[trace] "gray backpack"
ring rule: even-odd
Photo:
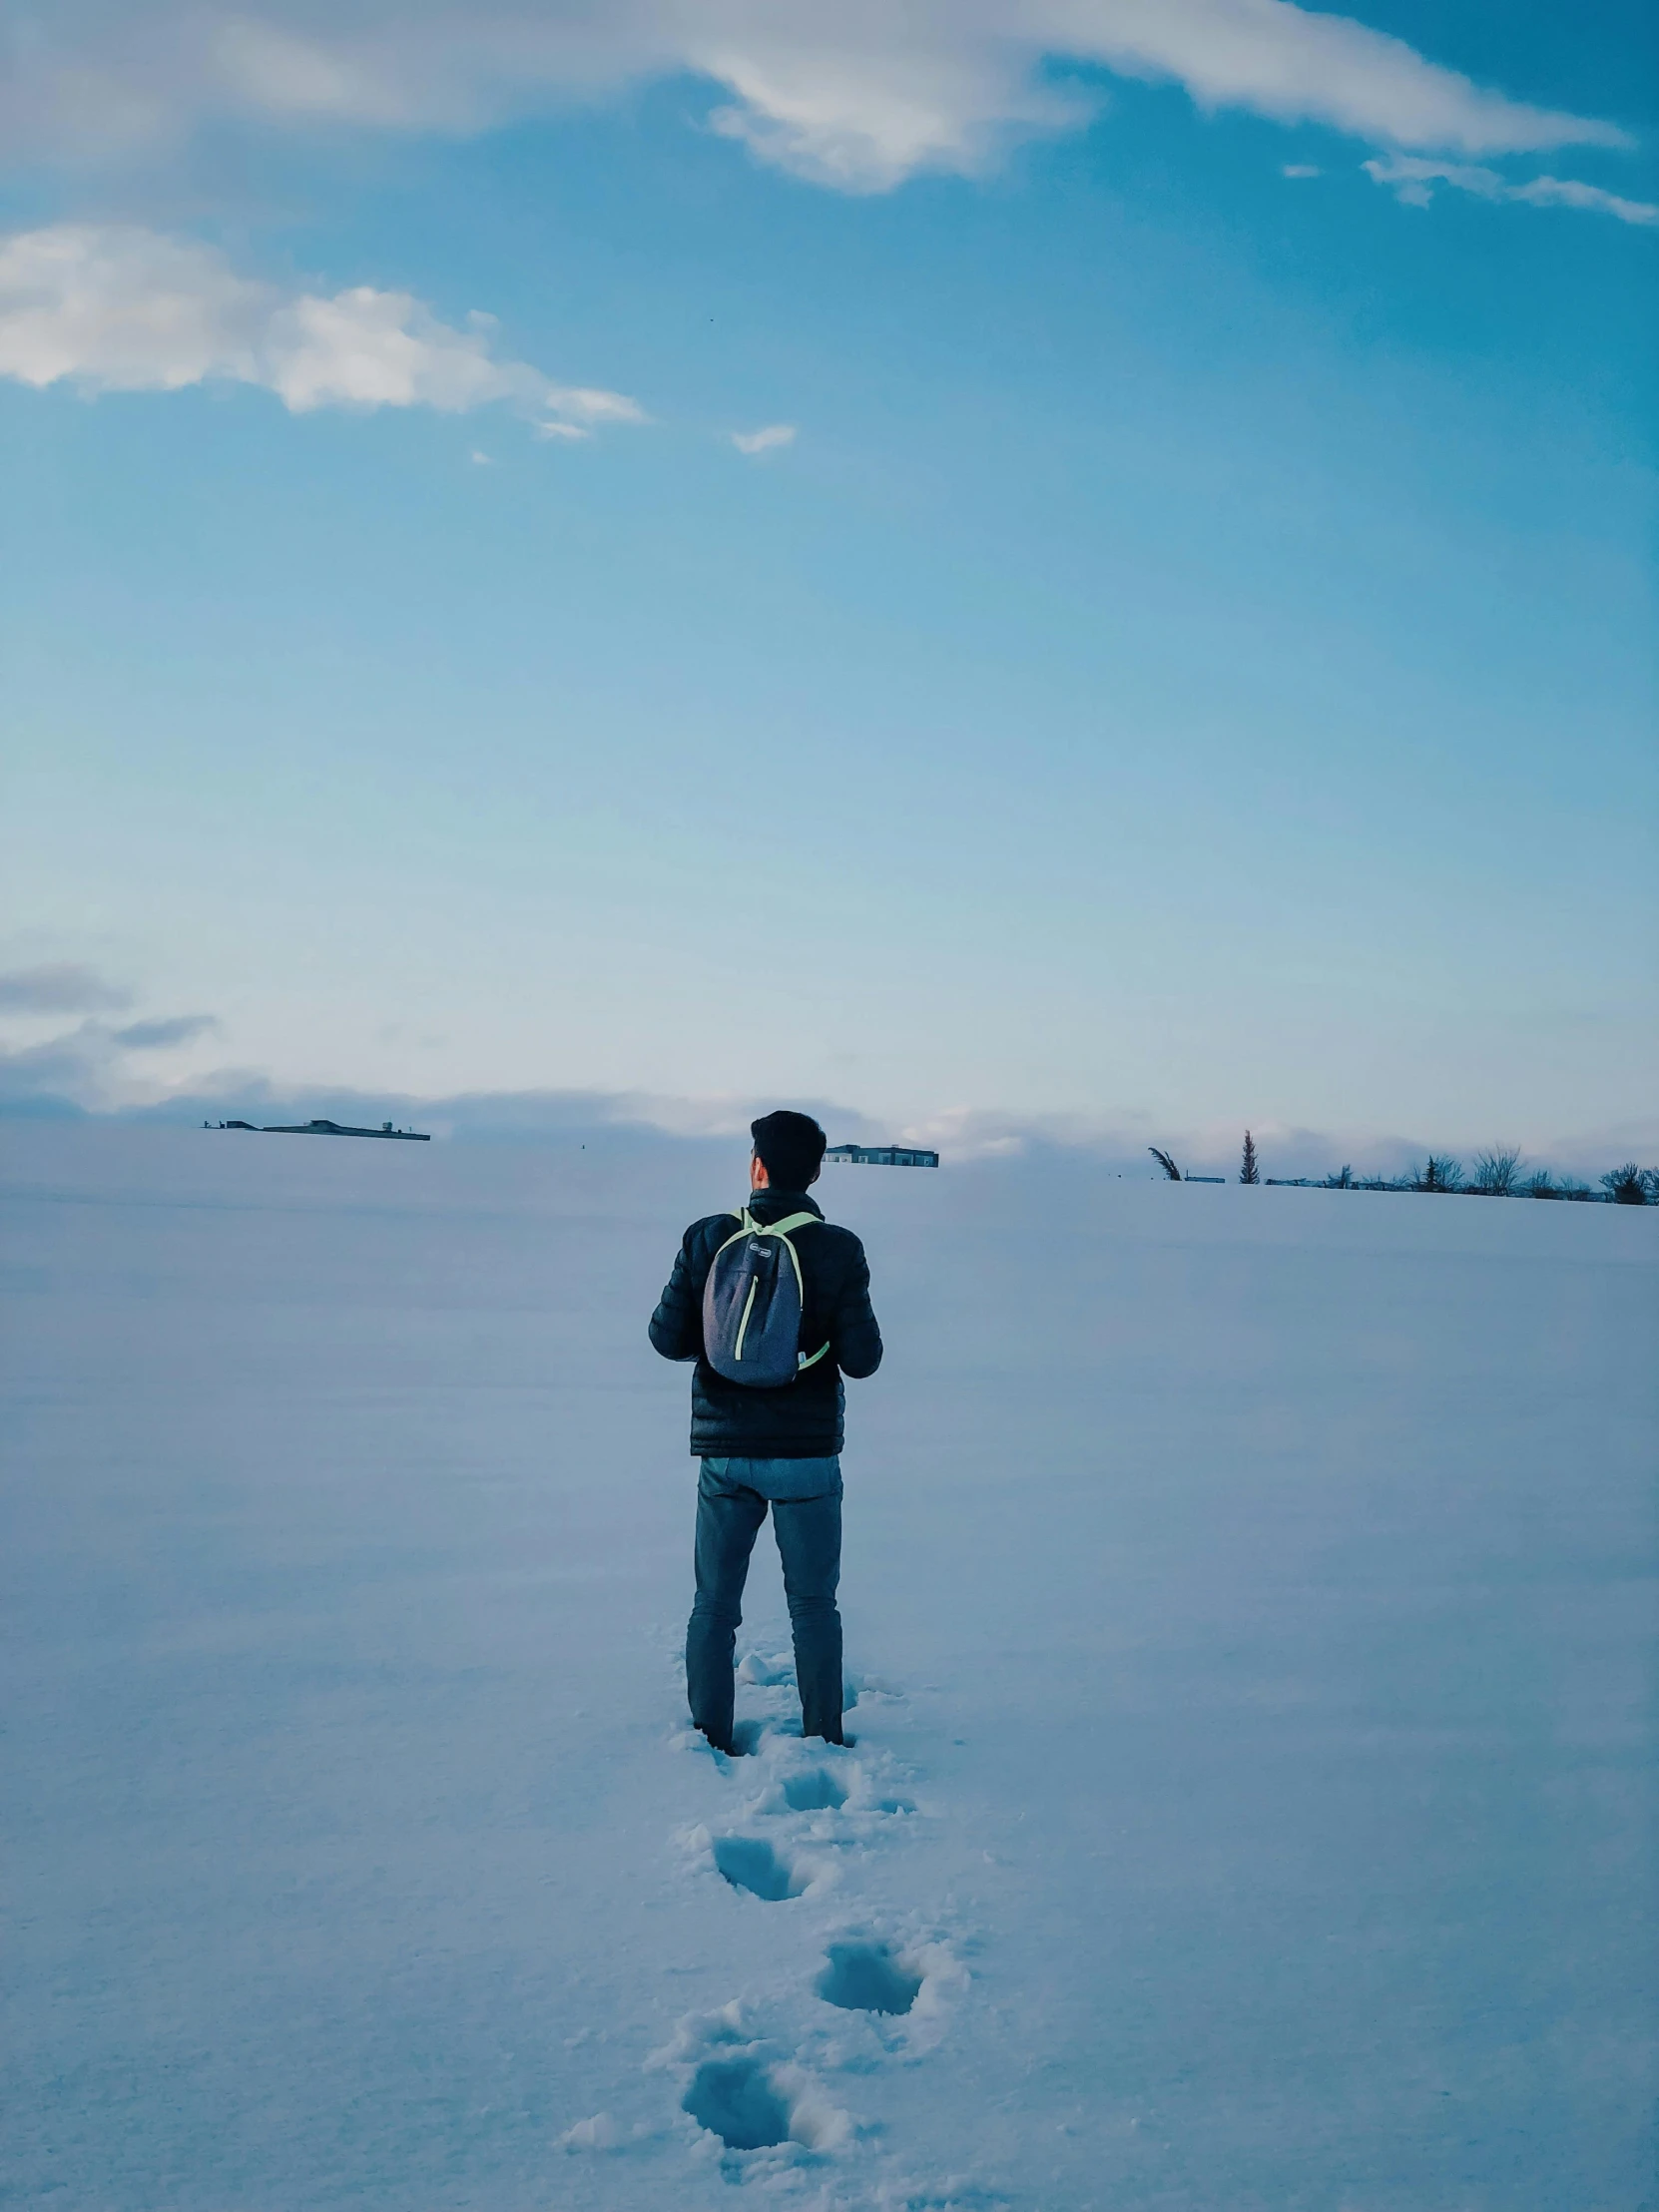
[[[819,1221],[818,1215],[802,1211],[772,1225],[760,1224],[746,1209],[738,1216],[739,1230],[716,1251],[706,1280],[703,1303],[703,1331],[706,1358],[717,1373],[731,1381],[761,1388],[784,1386],[830,1352],[828,1342],[809,1357],[800,1350],[805,1285],[792,1234]]]

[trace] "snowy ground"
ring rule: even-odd
[[[769,1535],[758,1555],[739,1711],[760,1725],[756,1756],[728,1765],[687,1738],[678,1682],[695,1468],[685,1450],[686,1373],[654,1360],[643,1327],[686,1219],[740,1197],[742,1147],[404,1147],[180,1131],[14,1125],[5,1132],[6,2136],[7,2201],[84,2212],[695,2211],[748,2199],[789,2206],[1206,2212],[1632,2212],[1653,2198],[1653,1770],[1655,1211],[1132,1183],[1078,1164],[827,1173],[827,1202],[869,1242],[889,1362],[852,1396],[844,1587],[856,1746],[832,1753],[790,1735],[786,1616]]]

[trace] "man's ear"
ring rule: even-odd
[[[810,1188],[818,1182],[822,1173],[822,1166],[814,1171],[813,1175],[809,1179],[807,1188]]]

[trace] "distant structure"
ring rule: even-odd
[[[825,1155],[826,1160],[845,1163],[937,1168],[940,1158],[936,1151],[895,1145],[877,1146],[862,1146],[849,1143],[829,1148]]]
[[[1147,1149],[1156,1158],[1168,1179],[1178,1182],[1219,1184],[1225,1182],[1225,1178],[1217,1176],[1197,1175],[1189,1173],[1184,1175],[1169,1153],[1153,1145]]]
[[[256,1125],[243,1120],[230,1120],[217,1125],[222,1129],[237,1129],[268,1133],[309,1134],[402,1141],[430,1142],[430,1134],[396,1129],[389,1120],[376,1129],[336,1124],[333,1120],[318,1118],[299,1125]]]

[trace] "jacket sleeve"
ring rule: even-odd
[[[830,1328],[831,1354],[842,1373],[855,1380],[872,1376],[881,1362],[883,1345],[870,1301],[868,1265],[860,1245],[855,1261],[848,1269],[833,1311]]]
[[[672,1274],[649,1324],[650,1343],[662,1357],[676,1362],[696,1359],[703,1349],[701,1299],[693,1287],[695,1275],[691,1251],[692,1234],[689,1230],[674,1263]]]

